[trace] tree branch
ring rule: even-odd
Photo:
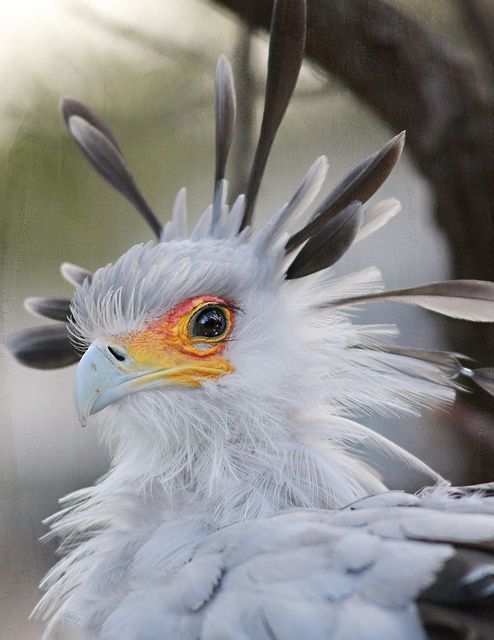
[[[77,20],[82,20],[91,26],[101,29],[110,34],[127,42],[131,42],[146,51],[157,57],[175,60],[179,55],[196,63],[196,64],[203,60],[204,55],[203,51],[188,49],[181,47],[176,43],[172,44],[163,41],[163,39],[136,28],[134,26],[123,21],[118,21],[113,18],[106,16],[102,11],[94,9],[81,1],[76,0],[67,5],[67,9]]]
[[[484,55],[484,58],[488,66],[492,81],[494,82],[494,13],[488,11],[487,7],[478,0],[457,0],[458,8],[462,16],[465,23],[476,38]]]

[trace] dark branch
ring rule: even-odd
[[[147,51],[156,56],[174,60],[179,56],[189,59],[197,63],[203,60],[204,54],[202,50],[196,50],[181,48],[177,42],[171,44],[163,41],[163,39],[152,35],[152,34],[138,29],[134,26],[123,21],[119,21],[105,15],[104,12],[98,9],[94,9],[82,2],[76,1],[66,5],[66,10],[72,14],[76,19],[81,20],[87,23],[91,26],[102,30],[126,42],[130,42]]]
[[[488,66],[491,77],[491,81],[494,82],[494,13],[487,8],[486,3],[482,3],[481,0],[457,0],[458,8],[462,16],[465,23],[478,43],[481,51]]]

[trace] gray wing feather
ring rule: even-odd
[[[494,567],[492,555],[485,552],[473,549],[458,547],[454,556],[448,560],[438,575],[435,581],[422,595],[423,599],[438,604],[468,604],[494,595]]]
[[[472,551],[469,546],[494,540],[494,505],[492,499],[462,491],[456,492],[443,489],[419,496],[390,492],[361,500],[340,511],[293,510],[267,518],[235,524],[211,534],[196,546],[187,564],[175,575],[145,591],[146,607],[127,600],[120,610],[115,611],[105,625],[109,637],[139,638],[147,624],[154,631],[145,638],[179,637],[183,640],[222,640],[228,638],[251,640],[298,640],[302,637],[325,640],[379,640],[395,638],[402,640],[419,640],[427,637],[416,602],[428,600],[437,604],[442,593],[442,608],[449,607],[453,601],[484,602],[493,589],[494,555],[487,551]],[[157,615],[149,614],[154,602],[158,609]],[[477,636],[486,640],[492,636]]]

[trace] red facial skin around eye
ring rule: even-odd
[[[156,320],[139,330],[123,335],[113,337],[115,341],[120,343],[127,350],[130,361],[140,370],[149,372],[157,379],[163,379],[164,386],[175,385],[188,388],[199,387],[209,381],[216,381],[236,370],[224,352],[230,335],[233,329],[235,305],[215,296],[196,296],[180,303]],[[191,335],[191,320],[197,312],[210,305],[217,305],[223,309],[227,322],[227,331],[217,338],[195,337]]]
[[[183,316],[190,315],[192,311],[194,311],[205,304],[217,304],[224,307],[231,307],[231,303],[229,303],[223,299],[211,296],[199,296],[181,302],[159,319],[152,323],[148,328],[152,328],[156,325],[171,328],[177,325],[179,321]]]
[[[198,359],[205,359],[221,355],[225,348],[226,339],[233,329],[233,318],[232,303],[214,296],[197,296],[181,302],[161,317],[151,323],[141,331],[129,336],[127,340],[127,347],[137,356],[147,362],[155,359],[156,355],[164,351],[173,352],[178,356],[183,353]],[[194,314],[203,307],[210,304],[216,304],[226,310],[229,328],[224,339],[216,341],[205,339],[191,338],[189,329],[190,321]],[[209,341],[211,345],[204,347]]]

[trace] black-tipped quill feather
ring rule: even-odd
[[[286,273],[287,280],[306,276],[326,268],[338,261],[352,244],[360,226],[362,217],[362,207],[360,202],[354,202],[332,219],[317,233],[310,238],[292,262]]]
[[[65,110],[69,113],[67,117],[67,125],[71,134],[95,170],[132,203],[145,219],[155,234],[159,238],[162,230],[162,226],[137,186],[118,147],[114,143],[114,137],[106,135],[108,130],[97,118],[97,127],[93,123],[96,117],[92,117],[91,121],[78,114],[70,116],[70,108],[65,109],[65,101],[61,109],[65,116]]]
[[[216,144],[215,148],[216,158],[213,215],[213,220],[218,220],[221,214],[222,182],[224,178],[228,154],[232,143],[236,112],[236,98],[233,74],[230,63],[225,57],[221,56],[217,64],[215,80],[215,91],[216,97],[215,110],[216,132]]]
[[[78,286],[82,284],[86,279],[91,280],[93,275],[89,270],[83,268],[73,264],[64,261],[60,267],[60,271],[64,279],[68,282],[74,286]]]
[[[383,148],[363,161],[348,174],[326,198],[316,211],[307,225],[289,239],[286,245],[287,252],[292,251],[303,242],[316,233],[330,220],[353,201],[358,201],[365,203],[380,187],[389,175],[399,159],[402,152],[405,140],[405,132],[402,132],[389,141]]]
[[[6,345],[11,354],[21,363],[27,366],[38,369],[53,369],[67,366],[77,362],[81,356],[74,348],[66,325],[47,325],[21,331],[7,338]]]
[[[246,196],[246,208],[241,229],[250,224],[269,153],[277,131],[285,113],[297,81],[302,63],[305,44],[306,28],[306,5],[305,0],[276,0],[273,10],[269,51],[267,80],[266,84],[265,103],[260,136],[249,179]]]
[[[25,300],[24,303],[25,308],[32,314],[54,320],[63,322],[67,322],[71,314],[70,311],[70,307],[71,301],[67,299],[40,297],[30,297]]]
[[[390,290],[333,301],[320,306],[326,307],[334,306],[338,307],[371,302],[386,301],[414,305],[454,318],[480,322],[494,322],[494,283],[475,280],[453,280],[433,283],[411,288]]]

